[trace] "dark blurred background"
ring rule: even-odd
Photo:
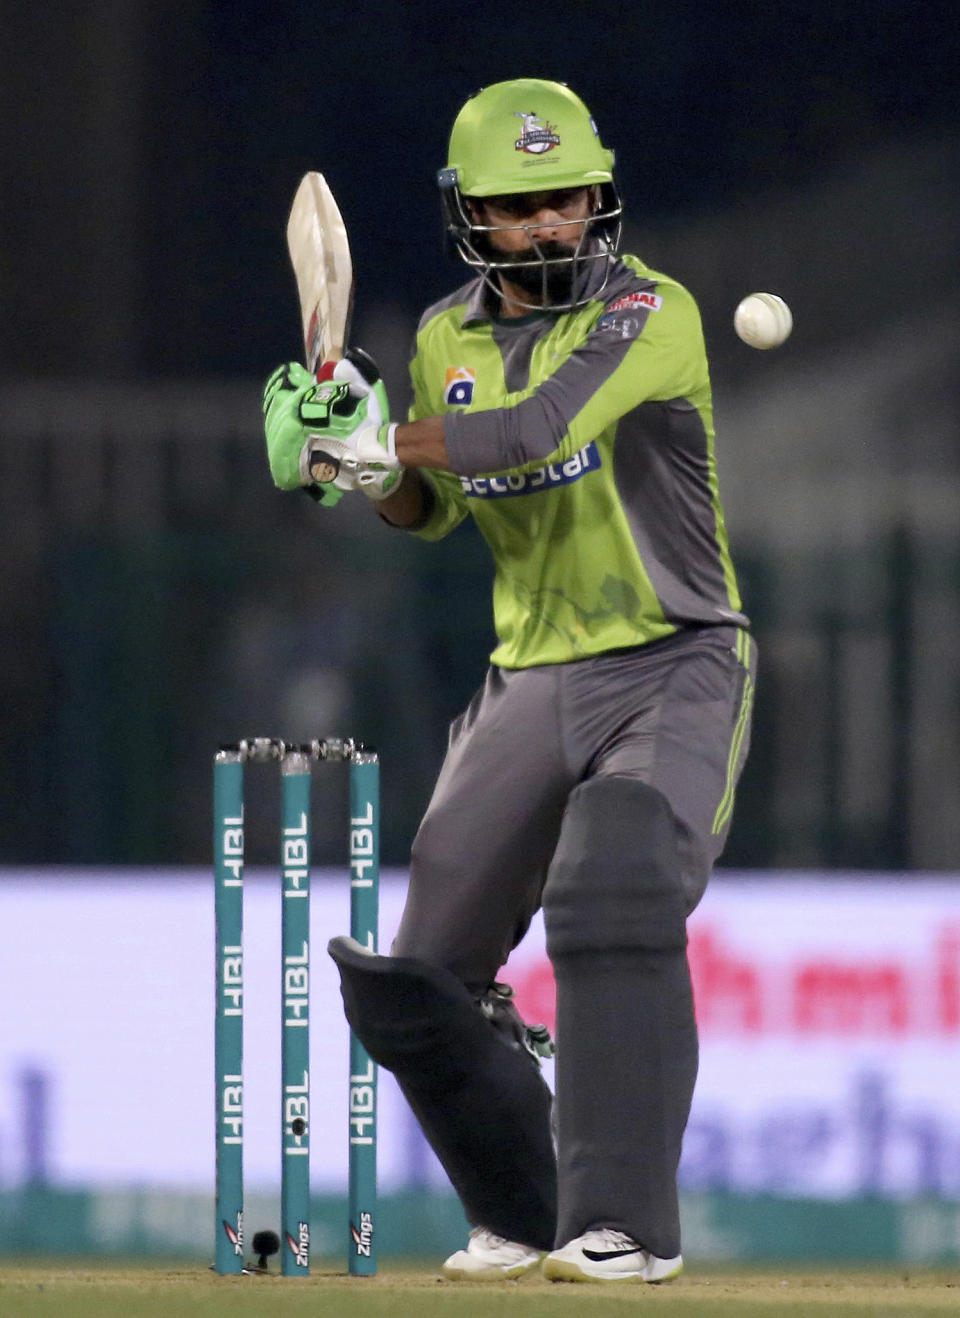
[[[302,172],[324,171],[347,219],[358,281],[353,340],[379,357],[398,413],[406,404],[405,354],[420,309],[465,278],[443,248],[434,178],[456,110],[479,85],[517,75],[560,78],[584,96],[616,157],[629,219],[626,246],[687,283],[701,304],[715,378],[721,483],[734,552],[762,651],[756,733],[725,864],[770,867],[957,868],[960,833],[958,338],[958,27],[955,7],[929,3],[737,3],[503,5],[216,3],[212,0],[93,0],[45,9],[5,0],[0,58],[0,535],[1,863],[197,863],[209,856],[209,764],[216,744],[242,735],[359,735],[384,752],[385,859],[401,864],[442,754],[446,726],[481,678],[491,644],[488,553],[467,526],[438,547],[388,532],[356,497],[329,513],[272,488],[261,448],[259,388],[275,363],[300,355],[298,308],[283,241],[287,209]],[[795,334],[777,353],[755,353],[734,339],[730,318],[740,297],[759,288],[781,293],[794,308]],[[268,775],[252,825],[253,857],[273,855]],[[334,774],[321,787],[336,822],[344,786]],[[340,860],[342,828],[335,822],[318,858]]]

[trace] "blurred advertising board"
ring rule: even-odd
[[[686,1192],[819,1199],[960,1199],[960,882],[949,876],[721,874],[690,921],[690,950],[701,1035],[700,1077],[681,1168]],[[205,1193],[213,1179],[213,913],[210,875],[197,870],[7,870],[0,872],[0,1192],[30,1183],[66,1187],[152,1187]],[[272,1190],[279,1181],[279,885],[275,875],[248,873],[246,899],[246,1174],[249,1187]],[[347,874],[323,870],[313,878],[312,1171],[318,1193],[342,1191],[346,1178],[347,1036],[327,940],[348,924]],[[381,1084],[380,1179],[384,1193],[445,1187],[445,1180],[388,1076]],[[552,980],[538,920],[504,971],[527,1018],[554,1025]],[[404,874],[383,876],[380,950],[386,950],[402,909]]]

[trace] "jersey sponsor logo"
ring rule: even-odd
[[[644,308],[658,312],[662,305],[662,297],[649,291],[640,291],[623,296],[612,303],[606,310],[604,318],[618,311],[639,308]]]
[[[598,320],[595,327],[598,330],[615,330],[621,338],[629,339],[638,337],[643,329],[646,318],[634,313],[657,311],[662,307],[662,298],[658,295],[645,290],[623,296],[612,303]]]
[[[445,383],[443,396],[445,404],[449,406],[466,406],[472,403],[476,377],[475,370],[465,367],[447,367],[445,377]]]
[[[533,112],[514,112],[515,116],[521,118],[523,125],[520,136],[515,142],[515,149],[529,154],[542,155],[562,143],[556,132],[556,126],[544,121]]]
[[[459,477],[466,498],[494,499],[526,495],[576,482],[602,465],[596,441],[591,441],[571,457],[563,462],[549,464],[529,472],[487,477]]]

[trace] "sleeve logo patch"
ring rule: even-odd
[[[647,291],[638,291],[621,297],[610,304],[596,323],[595,329],[616,331],[622,339],[632,339],[638,337],[643,331],[647,314],[652,311],[659,311],[662,305],[662,298],[657,294]]]
[[[493,499],[526,495],[576,482],[589,473],[600,468],[601,461],[596,442],[592,441],[564,462],[549,464],[529,472],[486,477],[459,477],[461,486],[467,498]]]
[[[446,367],[445,382],[443,396],[444,403],[449,406],[466,406],[472,403],[476,379],[476,373],[473,369],[465,367]]]
[[[615,301],[606,309],[605,316],[621,310],[644,308],[654,311],[660,311],[662,304],[662,297],[649,291],[639,291],[624,296]]]

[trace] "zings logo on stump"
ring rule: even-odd
[[[243,1215],[241,1211],[237,1216],[235,1227],[225,1219],[222,1220],[222,1226],[234,1250],[234,1254],[242,1257],[244,1250]]]
[[[476,381],[476,373],[473,369],[465,367],[447,367],[446,372],[443,398],[445,404],[449,406],[466,406],[472,403]]]
[[[298,1222],[298,1240],[294,1238],[289,1232],[285,1233],[286,1242],[295,1258],[297,1266],[307,1267],[309,1263],[309,1225],[304,1222]]]
[[[351,1223],[350,1230],[357,1254],[364,1257],[370,1257],[373,1232],[373,1220],[370,1212],[360,1212],[358,1227]]]

